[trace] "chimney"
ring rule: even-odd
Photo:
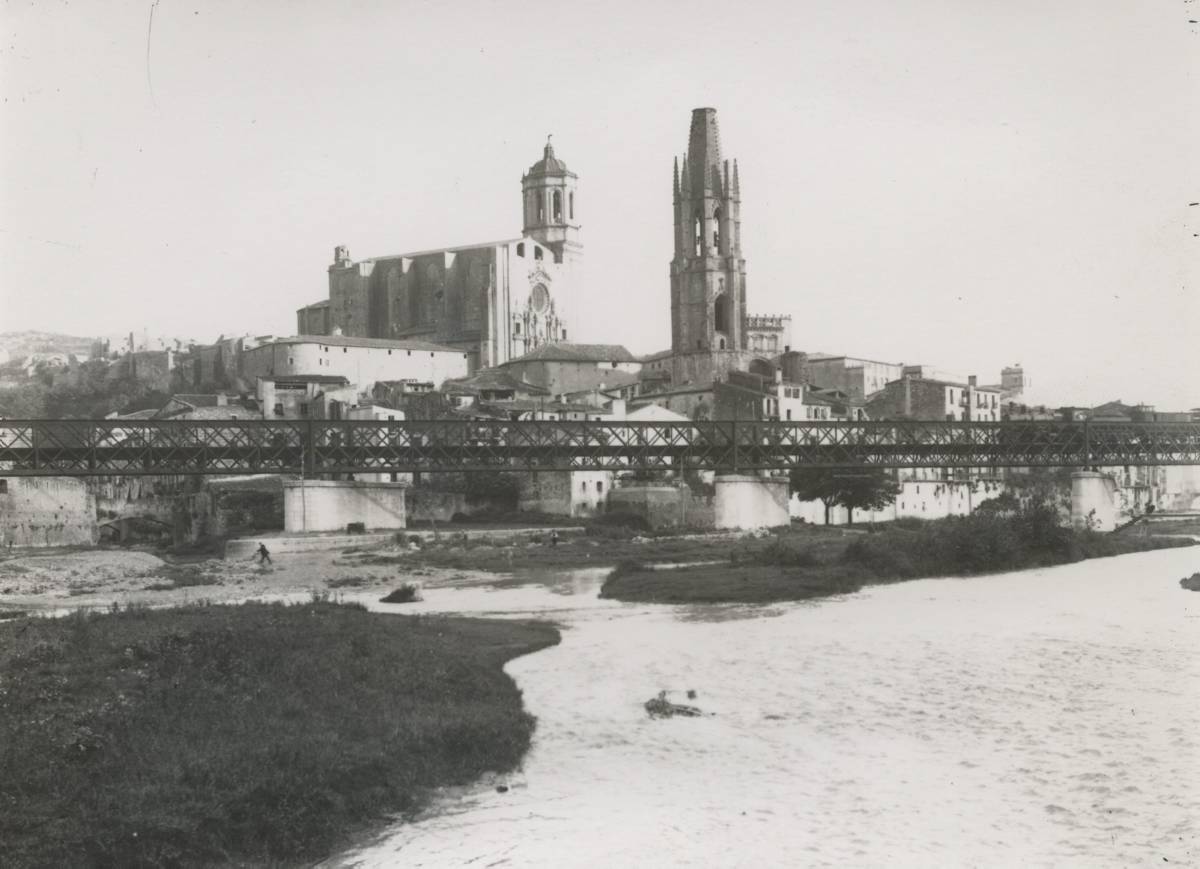
[[[974,388],[977,386],[977,375],[970,375],[968,378],[968,383],[969,387]]]

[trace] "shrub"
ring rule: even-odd
[[[782,537],[773,537],[766,546],[758,546],[748,543],[737,546],[731,553],[731,561],[735,564],[755,564],[795,568],[800,567],[816,567],[823,563],[810,546]]]
[[[405,583],[379,600],[383,603],[404,603],[417,602],[421,600],[419,586],[411,583]]]

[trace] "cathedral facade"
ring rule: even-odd
[[[576,174],[568,170],[547,141],[542,158],[522,177],[522,235],[495,242],[354,260],[345,246],[336,246],[333,264],[328,268],[329,297],[297,311],[298,334],[391,339],[417,339],[459,349],[468,354],[471,370],[499,365],[548,343],[567,341],[572,337],[576,276],[582,260]]]

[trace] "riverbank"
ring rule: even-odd
[[[523,709],[521,693],[501,667],[511,659],[558,643],[556,628],[540,622],[372,614],[357,606],[314,603],[295,606],[256,604],[73,614],[62,619],[16,618],[0,625],[0,672],[6,674],[0,694],[0,839],[5,842],[5,865],[199,865],[312,861],[329,853],[351,833],[388,816],[407,816],[425,806],[435,788],[475,781],[487,771],[513,771],[529,747],[535,719]]]
[[[1196,545],[1192,540],[1171,536],[1100,534],[1061,527],[1051,511],[1032,510],[1018,515],[1001,517],[978,515],[891,526],[877,533],[811,543],[793,536],[777,537],[764,544],[731,548],[726,564],[706,564],[665,571],[636,560],[626,560],[611,573],[601,589],[601,597],[628,602],[655,603],[761,603],[818,598],[855,592],[869,585],[940,576],[967,576],[1049,566],[1158,549]]]

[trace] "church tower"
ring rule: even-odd
[[[523,234],[539,241],[552,251],[558,263],[578,258],[582,252],[579,236],[577,189],[578,176],[567,169],[566,164],[555,156],[554,150],[548,136],[543,158],[532,166],[522,178],[523,206]]]
[[[674,218],[674,255],[670,265],[673,373],[674,384],[711,382],[746,360],[745,322],[746,306],[745,262],[740,253],[740,188],[737,163],[721,159],[718,124],[714,107],[693,109],[687,152],[681,164],[676,159],[673,182]]]

